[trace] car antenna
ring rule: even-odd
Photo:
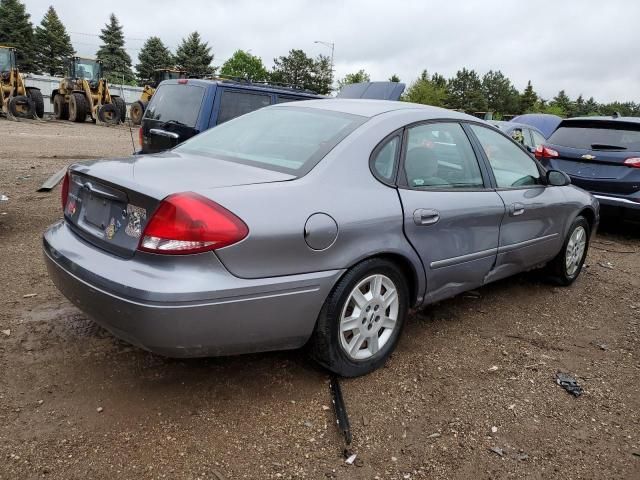
[[[125,109],[125,120],[128,120],[128,125],[130,133],[130,136],[132,144],[132,154],[135,155],[136,151],[135,144],[133,136],[132,128],[130,114],[128,117],[126,113],[126,107]],[[124,84],[124,73],[122,77],[122,82],[120,86],[121,88],[121,95],[123,99],[125,99],[123,86]]]

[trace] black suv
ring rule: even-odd
[[[571,177],[572,183],[592,193],[604,208],[612,207],[625,216],[640,218],[640,118],[615,116],[609,117],[587,117],[564,119],[543,145],[537,147],[535,155],[545,167],[564,171]]]
[[[162,81],[148,105],[141,123],[140,134],[141,153],[153,153],[169,149],[199,133],[238,116],[272,104],[321,98],[326,98],[310,91],[274,85],[228,80],[177,79]]]

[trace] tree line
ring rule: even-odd
[[[228,77],[237,77],[257,82],[269,82],[293,85],[323,94],[331,93],[334,82],[331,59],[323,54],[312,58],[300,49],[292,49],[286,55],[275,58],[271,70],[267,69],[260,57],[253,55],[248,51],[238,50],[218,68],[212,65],[214,56],[208,43],[195,31],[184,38],[173,53],[158,36],[151,36],[144,43],[139,53],[135,73],[131,58],[125,48],[125,38],[122,25],[112,13],[99,36],[101,44],[94,56],[102,62],[107,79],[111,82],[144,85],[151,82],[157,69],[174,68],[186,71],[190,76],[199,77],[215,74]],[[493,112],[495,118],[524,113],[549,113],[567,117],[590,115],[610,115],[616,111],[625,116],[640,116],[640,104],[633,102],[598,103],[593,97],[586,99],[581,95],[572,100],[563,89],[553,99],[543,99],[534,89],[530,81],[521,93],[501,71],[490,71],[481,76],[474,70],[463,68],[449,79],[438,73],[429,74],[425,69],[407,88],[402,100],[460,110],[470,113]],[[40,24],[34,28],[24,4],[17,0],[0,0],[0,45],[16,46],[18,64],[23,71],[64,76],[66,59],[75,54],[69,34],[53,6],[49,7]],[[337,80],[338,89],[347,84],[370,80],[369,74],[362,69]],[[388,80],[400,82],[398,76],[394,74]]]

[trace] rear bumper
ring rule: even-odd
[[[631,195],[627,197],[615,196],[592,192],[593,196],[598,199],[599,203],[604,206],[613,207],[618,207],[628,209],[636,210],[640,212],[640,194]]]
[[[302,346],[310,336],[323,303],[342,271],[334,271],[261,279],[240,279],[230,274],[213,253],[176,257],[137,253],[131,260],[110,255],[83,241],[70,230],[63,220],[48,228],[43,240],[44,256],[49,274],[56,287],[75,305],[114,335],[142,348],[170,357],[201,357],[295,348]]]

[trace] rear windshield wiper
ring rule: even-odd
[[[606,144],[601,144],[595,143],[597,144],[591,144],[591,148],[595,150],[627,150],[627,148],[623,146]]]

